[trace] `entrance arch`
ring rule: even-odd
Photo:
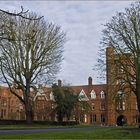
[[[119,115],[121,116],[118,116],[117,120],[117,124],[118,126],[122,126],[127,123],[127,120],[125,116],[123,115]]]

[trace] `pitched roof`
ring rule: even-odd
[[[99,85],[93,85],[91,86],[87,85],[75,86],[71,86],[71,87],[74,91],[74,92],[78,94],[79,93],[80,93],[82,89],[83,89],[83,90],[87,96],[90,96],[91,91],[94,90],[97,95],[98,95],[102,92],[100,91],[104,91],[106,94],[107,89],[106,88],[106,84],[103,84]]]

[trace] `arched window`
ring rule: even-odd
[[[90,94],[91,99],[96,99],[96,94],[94,90],[92,90]]]
[[[104,91],[101,91],[100,95],[101,99],[104,99],[105,98],[105,94]]]

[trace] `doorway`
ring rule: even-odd
[[[118,126],[122,126],[126,124],[127,122],[127,120],[125,116],[123,115],[119,115],[121,116],[118,116],[117,120],[117,124]]]

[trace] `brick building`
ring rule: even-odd
[[[129,125],[134,125],[138,123],[138,117],[139,113],[138,111],[136,97],[134,93],[130,90],[129,86],[125,81],[125,73],[121,65],[118,64],[118,60],[120,56],[117,55],[111,47],[108,47],[106,53],[107,80],[107,113],[108,119],[107,123],[110,125],[119,124],[117,125],[122,125],[122,123],[126,123]],[[121,57],[121,63],[125,65],[128,61],[127,59],[126,61],[126,57],[122,56]],[[131,67],[127,67],[130,73],[133,74],[135,74],[134,73]],[[129,55],[130,58],[131,56],[130,54],[126,54],[124,55]],[[131,82],[133,82],[132,80]]]
[[[79,100],[79,101],[83,102],[87,102],[90,106],[90,109],[86,110],[86,109],[82,107],[77,110],[73,111],[72,115],[70,119],[79,121],[80,123],[84,123],[91,124],[89,123],[96,124],[107,124],[107,118],[106,99],[106,85],[93,85],[92,83],[92,79],[90,76],[88,79],[88,85],[76,86],[71,86],[71,87],[74,91],[74,93],[78,94]],[[45,94],[42,94],[38,93],[35,97],[34,99],[35,103],[35,120],[57,120],[57,118],[54,110],[55,106],[53,94],[51,90],[51,89],[44,88],[43,92],[42,90],[41,92]],[[60,86],[62,84],[60,80],[59,79],[58,84]]]
[[[88,83],[87,85],[75,86],[71,86],[71,87],[77,95],[78,93],[79,101],[83,102],[87,102],[90,106],[90,107],[89,111],[82,107],[77,110],[73,111],[73,113],[71,117],[71,120],[77,120],[81,123],[93,124],[108,125],[117,125],[115,124],[122,125],[123,123],[127,123],[129,125],[136,125],[138,122],[138,112],[136,98],[134,94],[132,92],[131,94],[126,91],[129,89],[122,90],[119,85],[119,82],[116,76],[123,76],[123,71],[122,73],[121,68],[116,65],[117,56],[115,54],[112,48],[107,48],[106,54],[107,76],[107,84],[98,85],[94,85],[94,83],[92,83],[92,79],[90,76],[88,79]],[[33,99],[34,105],[33,107],[34,111],[34,120],[40,120],[57,121],[57,117],[55,111],[55,105],[53,93],[52,94],[51,88],[45,87],[40,87],[37,92]],[[24,107],[17,98],[13,95],[11,95],[9,89],[5,87],[0,87],[0,119],[25,119]],[[62,87],[62,84],[60,80],[58,80],[58,85]],[[121,100],[117,100],[115,99],[120,99],[121,97]]]
[[[9,88],[0,86],[0,119],[14,119],[18,120],[19,119],[23,119],[25,118],[23,106],[19,100],[13,95],[10,92]]]

